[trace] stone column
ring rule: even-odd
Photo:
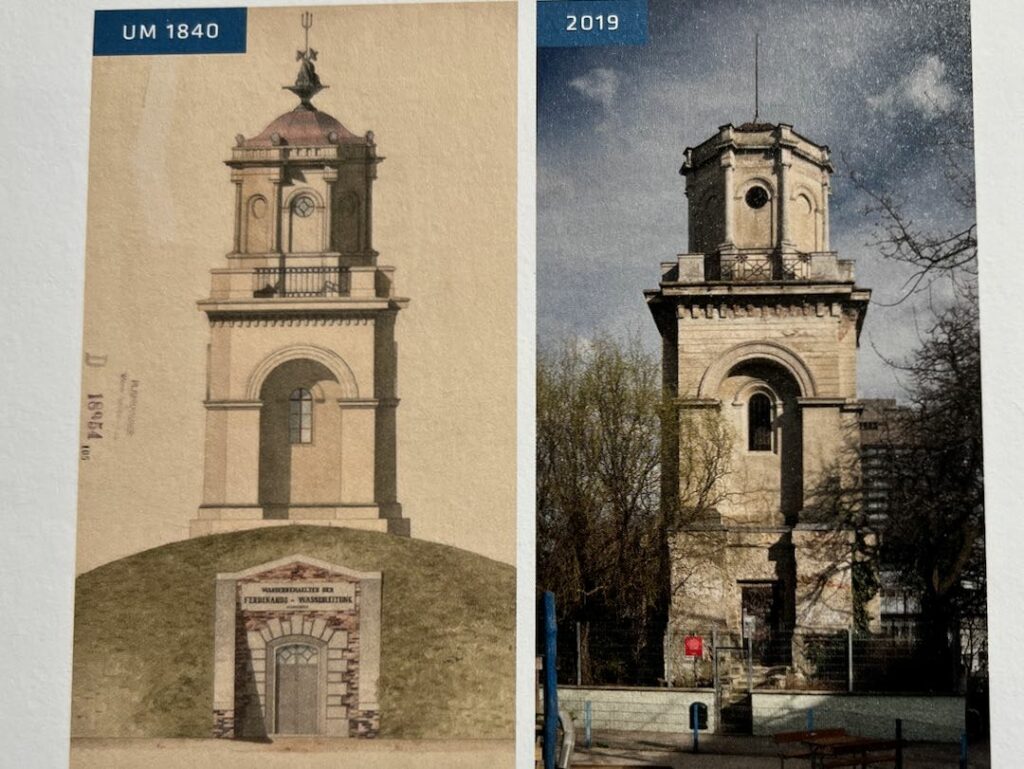
[[[724,237],[721,247],[730,249],[734,247],[735,241],[735,210],[734,199],[735,195],[734,180],[735,154],[732,150],[728,150],[722,156],[720,161],[723,168],[723,189]]]
[[[822,219],[821,223],[822,229],[822,235],[821,240],[822,246],[821,250],[826,252],[830,250],[830,235],[829,212],[829,200],[831,192],[829,181],[826,178],[822,188]]]
[[[338,171],[334,168],[329,168],[324,171],[324,179],[326,187],[325,200],[325,207],[323,219],[324,223],[324,230],[322,251],[332,252],[332,235],[334,204],[334,186],[338,179]]]
[[[788,215],[789,173],[792,163],[791,149],[780,147],[778,163],[779,167],[778,180],[778,223],[779,233],[778,242],[784,250],[791,246]]]
[[[231,175],[231,180],[235,186],[235,217],[233,239],[233,253],[240,253],[242,249],[241,245],[242,227],[243,218],[247,213],[243,210],[242,183],[242,179],[240,174],[234,171]]]
[[[277,253],[282,253],[282,182],[283,180],[281,171],[277,170],[271,175],[270,180],[273,186],[272,201],[271,205],[272,211],[271,225],[272,229],[271,234],[271,246],[273,251]]]

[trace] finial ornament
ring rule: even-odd
[[[759,121],[759,34],[755,34],[755,65],[754,69],[755,81],[755,105],[754,122],[756,125]]]
[[[310,101],[315,94],[327,87],[322,84],[316,72],[314,63],[317,58],[318,52],[309,46],[309,30],[312,25],[313,18],[311,12],[303,12],[301,18],[301,24],[305,32],[305,49],[296,51],[296,60],[301,62],[299,71],[293,86],[283,86],[300,97],[302,106],[309,109],[314,109]]]

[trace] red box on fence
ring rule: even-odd
[[[699,636],[688,636],[684,638],[684,649],[686,657],[703,657],[703,639]]]

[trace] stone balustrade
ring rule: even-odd
[[[852,282],[854,278],[854,264],[852,260],[839,259],[836,252],[725,252],[713,254],[693,253],[680,254],[675,262],[662,262],[662,281],[667,282],[690,283],[719,282]]]

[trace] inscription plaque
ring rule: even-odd
[[[317,610],[332,611],[340,609],[351,609],[355,600],[355,584],[351,582],[325,582],[319,583],[287,581],[267,582],[242,584],[240,591],[241,608],[245,611],[272,611]]]

